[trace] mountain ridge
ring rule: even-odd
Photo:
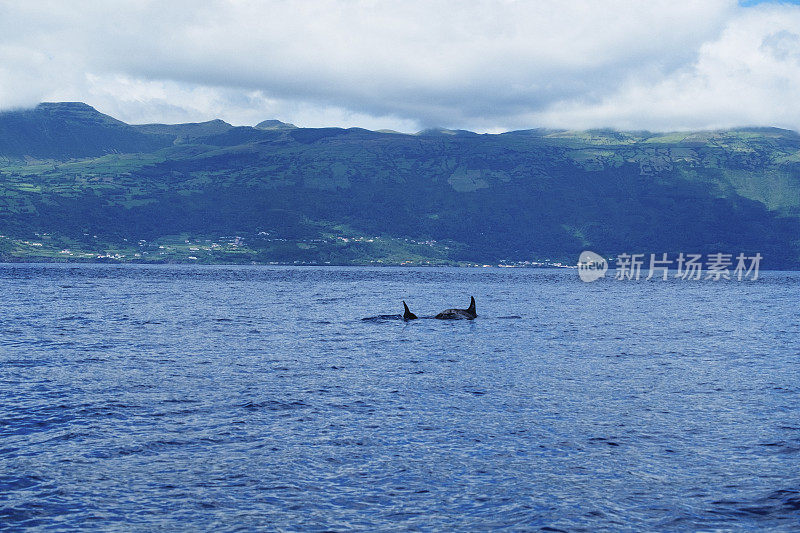
[[[267,129],[232,125],[220,120],[199,123],[128,125],[86,106],[73,103],[0,114],[0,254],[7,260],[42,258],[53,260],[107,260],[110,249],[113,260],[225,262],[294,262],[344,264],[432,264],[573,261],[584,248],[609,256],[637,251],[680,253],[762,252],[773,267],[797,268],[800,262],[800,135],[787,129],[753,128],[668,133],[536,129],[496,134],[450,133],[437,129],[426,134],[401,134],[353,128],[299,128],[279,121],[265,120]],[[202,242],[170,255],[161,249],[145,250],[130,243],[187,241]],[[235,234],[243,245],[224,252],[203,242]]]

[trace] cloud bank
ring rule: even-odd
[[[564,0],[521,1],[385,0],[292,2],[282,1],[211,0],[204,2],[109,1],[0,1],[0,109],[30,106],[42,101],[81,100],[128,122],[181,122],[222,118],[236,124],[251,124],[273,117],[304,126],[344,125],[412,131],[433,126],[495,131],[543,126],[573,128],[606,127],[659,130],[766,125],[800,129],[800,5],[766,2],[746,8],[733,0],[672,1]]]

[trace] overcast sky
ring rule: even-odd
[[[723,0],[643,0],[442,1],[436,0],[292,1],[198,0],[73,1],[0,0],[0,109],[32,106],[41,101],[82,101],[129,123],[198,121],[220,118],[240,126],[275,117],[302,126],[356,126],[412,132],[432,125],[492,132],[537,127],[646,129],[663,130],[765,125],[800,129],[800,6],[796,3]]]

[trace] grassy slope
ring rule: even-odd
[[[0,170],[0,252],[7,257],[44,257],[70,260],[108,258],[144,260],[370,263],[489,261],[570,260],[584,247],[608,254],[641,251],[665,252],[760,251],[772,258],[775,266],[797,266],[800,210],[800,141],[797,134],[777,129],[659,134],[601,131],[578,132],[538,130],[497,135],[447,135],[435,132],[413,136],[331,128],[261,130],[229,127],[218,122],[184,130],[219,133],[204,137],[175,135],[165,140],[165,128],[155,127],[155,149],[75,159],[7,159]]]

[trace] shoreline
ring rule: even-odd
[[[577,270],[577,266],[571,265],[519,265],[497,264],[439,264],[435,265],[421,264],[391,264],[387,263],[367,264],[342,264],[258,262],[223,263],[174,262],[137,261],[133,260],[129,261],[84,261],[76,260],[68,261],[34,260],[29,259],[16,261],[10,261],[6,258],[1,258],[0,266],[27,265],[45,265],[54,266],[58,265],[69,266],[76,265],[119,266],[177,266],[200,267],[283,267],[308,268],[389,268],[412,269],[458,268],[463,269],[514,269],[537,270]],[[761,267],[759,272],[800,272],[800,268],[767,268]],[[615,272],[615,268],[609,268],[608,272]],[[705,268],[702,272],[708,272]],[[614,276],[604,276],[608,278]]]

